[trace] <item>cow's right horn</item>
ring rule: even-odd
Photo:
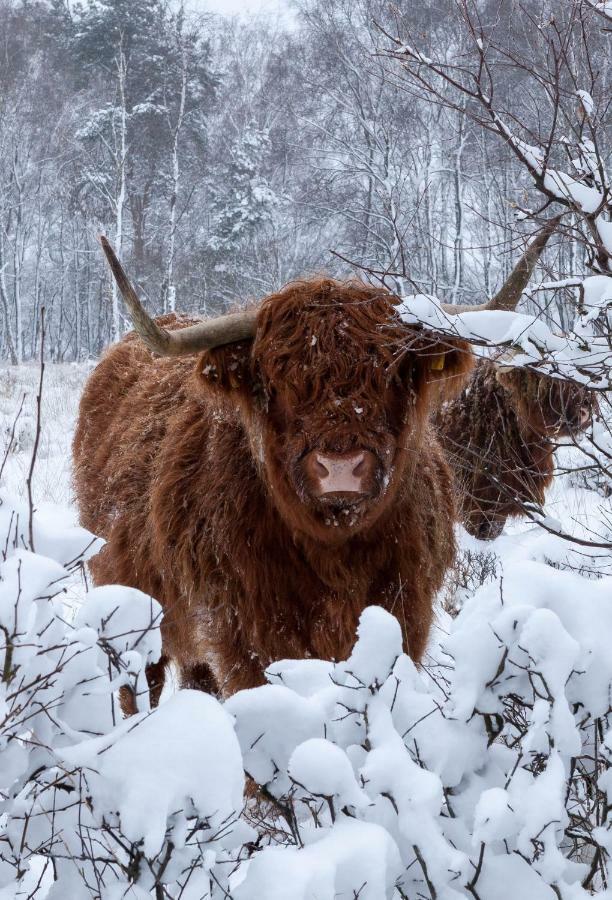
[[[550,237],[557,228],[563,215],[559,215],[546,224],[528,247],[497,294],[485,303],[473,305],[459,304],[441,304],[442,309],[448,314],[453,315],[469,312],[500,310],[514,311],[539,259]]]
[[[180,356],[192,354],[253,337],[255,333],[257,314],[257,309],[252,309],[219,316],[176,331],[169,331],[157,325],[153,318],[147,313],[108,240],[105,236],[100,236],[100,242],[117,284],[127,306],[135,329],[147,347],[159,356]]]

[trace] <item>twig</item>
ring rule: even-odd
[[[33,475],[37,457],[41,431],[41,413],[43,382],[45,366],[44,359],[45,315],[45,308],[41,306],[40,316],[41,322],[40,373],[38,391],[36,402],[36,429],[29,470],[26,482],[29,508],[29,542],[30,550],[34,553],[33,522],[34,509],[32,489]]]

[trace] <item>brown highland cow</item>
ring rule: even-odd
[[[102,243],[140,337],[132,333],[108,350],[85,386],[74,444],[75,482],[82,523],[108,542],[91,564],[94,582],[132,585],[158,598],[163,607],[163,659],[147,671],[154,704],[158,700],[167,660],[177,663],[183,684],[226,695],[262,683],[265,666],[282,657],[344,658],[350,651],[360,613],[368,604],[379,603],[399,617],[407,650],[417,662],[425,649],[432,618],[432,600],[454,558],[454,491],[451,472],[429,421],[432,405],[460,390],[473,359],[466,344],[399,321],[392,294],[357,281],[311,280],[292,284],[246,311],[196,323],[171,316],[154,321],[146,314],[107,241]],[[551,229],[537,237],[497,296],[479,308],[499,308],[517,301]],[[123,706],[129,712],[134,703],[124,695]]]
[[[553,455],[558,439],[578,434],[590,423],[596,402],[594,393],[576,384],[520,368],[510,368],[493,360],[483,359],[477,363],[466,386],[459,395],[441,406],[434,414],[434,424],[455,475],[461,518],[467,531],[481,540],[492,540],[501,533],[508,518],[525,515],[525,504],[542,505],[553,476]]]

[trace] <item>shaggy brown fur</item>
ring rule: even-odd
[[[226,694],[262,683],[264,668],[276,658],[291,657],[345,658],[353,645],[359,615],[367,604],[381,604],[400,618],[409,654],[418,661],[425,648],[432,617],[432,600],[454,555],[453,523],[455,516],[451,473],[427,419],[433,403],[459,390],[472,363],[467,345],[401,324],[394,312],[392,295],[361,283],[321,279],[293,284],[261,302],[255,340],[208,351],[199,359],[153,358],[133,333],[109,349],[89,379],[82,399],[74,449],[76,490],[83,524],[108,541],[91,566],[95,582],[131,584],[159,599],[164,609],[162,632],[164,655],[178,664],[183,683]],[[356,507],[330,506],[313,495],[301,459],[312,449],[335,454],[361,449],[374,453],[378,467],[375,494]],[[192,323],[167,317],[158,321],[167,328]],[[150,674],[159,693],[160,666]]]
[[[461,394],[441,407],[434,415],[434,423],[455,474],[463,522],[468,532],[481,539],[490,540],[500,534],[508,517],[524,515],[524,503],[543,505],[546,490],[552,481],[555,439],[577,433],[589,423],[595,402],[593,393],[577,385],[520,368],[505,370],[489,360],[480,360],[474,370],[471,378]]]

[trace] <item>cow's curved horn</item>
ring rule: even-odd
[[[178,356],[187,355],[253,337],[255,333],[257,310],[253,309],[219,316],[185,328],[170,332],[156,324],[143,307],[112,247],[105,236],[100,236],[100,242],[117,284],[127,306],[135,329],[147,347],[153,352],[161,356]]]
[[[562,216],[562,214],[549,221],[542,229],[523,254],[499,292],[486,303],[473,305],[461,304],[441,304],[441,308],[448,314],[455,315],[466,312],[474,312],[490,310],[500,310],[511,311],[515,310],[521,296],[527,285],[535,267],[550,237],[557,228]]]

